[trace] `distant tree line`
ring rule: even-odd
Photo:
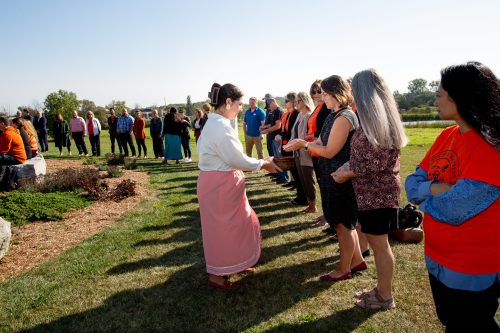
[[[124,100],[113,100],[105,106],[97,106],[93,101],[85,99],[79,100],[74,92],[62,90],[48,94],[42,105],[28,106],[19,106],[18,111],[28,110],[33,116],[38,110],[44,111],[48,121],[49,130],[51,128],[56,114],[61,113],[65,119],[70,119],[73,111],[76,110],[80,116],[85,116],[88,111],[92,111],[97,119],[99,119],[105,129],[107,126],[107,119],[110,109],[114,108],[118,116],[126,106],[133,116],[137,111],[146,112],[151,112],[157,109],[161,115],[169,111],[172,106],[178,109],[184,109],[187,116],[194,116],[194,109],[201,108],[202,104],[209,102],[208,100],[193,103],[190,95],[187,96],[186,103],[177,103],[160,106],[156,105],[152,105],[144,108],[137,104],[133,108],[128,106]],[[394,96],[400,111],[403,115],[404,120],[429,120],[438,118],[434,105],[435,95],[439,85],[439,81],[433,81],[429,82],[422,78],[418,78],[409,82],[408,87],[408,92],[401,94],[398,90],[394,91]],[[277,103],[284,106],[284,97],[276,97]],[[266,107],[264,101],[259,99],[258,105],[262,108]],[[243,108],[248,108],[248,104],[244,103]]]
[[[418,111],[415,109],[434,110],[432,108],[435,98],[435,94],[437,90],[439,85],[439,81],[432,81],[428,83],[425,79],[419,78],[409,81],[408,88],[408,93],[401,93],[398,91],[394,91],[394,96],[399,108],[401,113],[413,113],[413,111]]]

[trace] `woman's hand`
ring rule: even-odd
[[[263,164],[261,168],[269,172],[270,173],[276,173],[284,171],[281,169],[274,163],[273,158],[274,157],[266,157],[268,158],[263,159]]]
[[[278,142],[282,141],[282,139],[281,134],[280,136],[279,134],[275,136],[274,140]]]
[[[345,182],[349,180],[351,178],[355,176],[354,172],[353,172],[349,170],[340,170],[340,167],[338,170],[332,173],[331,174],[331,175],[335,182],[340,184]]]
[[[288,152],[291,151],[295,151],[305,147],[307,141],[306,141],[302,139],[295,139],[283,146],[283,149]]]
[[[433,195],[437,195],[450,191],[453,185],[448,183],[432,183],[430,187],[430,190]]]

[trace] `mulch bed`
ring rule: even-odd
[[[147,186],[148,182],[148,176],[145,172],[125,170],[122,177],[106,179],[111,188],[124,179],[130,179],[136,183],[135,190],[136,194],[119,202],[107,201],[97,202],[83,209],[67,212],[63,220],[55,221],[37,221],[18,227],[12,227],[12,239],[8,254],[0,261],[0,282],[37,266],[49,259],[57,256],[67,249],[81,242],[87,238],[109,227],[123,214],[136,208],[142,200],[149,194]],[[47,172],[51,173],[61,169],[73,167],[78,168],[89,167],[82,164],[82,161],[72,160],[52,160],[47,161]]]

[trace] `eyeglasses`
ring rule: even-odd
[[[287,103],[291,101],[287,99],[286,100],[285,98],[285,103]]]
[[[320,89],[319,91],[313,91],[313,95],[317,94],[321,94],[321,93]]]

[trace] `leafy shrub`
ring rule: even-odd
[[[83,163],[83,165],[96,165],[97,163],[97,159],[95,157],[91,156],[92,157],[88,157],[84,158]]]
[[[125,157],[124,160],[124,168],[127,170],[133,170],[137,168],[137,163],[136,165],[137,160],[134,158],[129,157]]]
[[[97,166],[98,171],[108,171],[108,167],[103,163],[98,163]]]
[[[108,165],[123,165],[125,156],[123,154],[107,153],[106,152],[105,157],[106,161]]]
[[[22,225],[30,221],[39,220],[58,220],[62,219],[64,213],[72,209],[79,209],[87,206],[91,203],[83,196],[76,192],[54,193],[34,193],[28,192],[14,191],[0,197],[0,215],[14,225]]]
[[[122,176],[123,175],[123,171],[120,170],[119,167],[115,166],[108,166],[106,171],[108,172],[108,177],[111,178],[118,178]]]
[[[110,189],[108,184],[104,182],[85,188],[91,200],[99,201],[110,200],[116,201],[120,201],[128,197],[135,195],[135,182],[128,179],[121,181],[114,189]]]
[[[115,201],[120,201],[128,197],[135,195],[135,182],[128,179],[121,181],[110,193],[108,197],[108,199]]]
[[[48,193],[53,192],[60,192],[75,191],[84,188],[84,183],[88,186],[91,184],[97,184],[99,180],[99,171],[93,168],[69,168],[67,169],[63,169],[53,173],[51,173],[43,177],[41,181],[33,181],[27,184],[24,184],[23,189],[25,191]]]

